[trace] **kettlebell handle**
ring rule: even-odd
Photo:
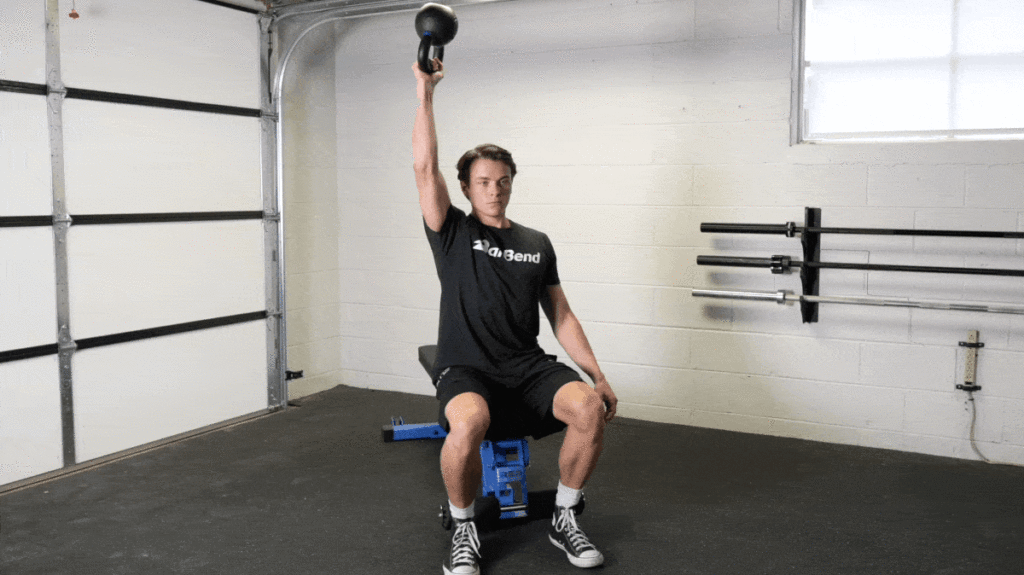
[[[458,29],[458,22],[454,12],[450,7],[428,1],[419,11],[416,16],[415,23],[416,32],[420,39],[417,62],[421,71],[430,75],[435,71],[432,64],[431,47],[434,46],[433,57],[442,60],[444,52],[443,47],[455,37]]]
[[[425,73],[430,74],[434,72],[430,53],[432,44],[431,33],[425,32],[422,37],[419,47],[418,54],[418,60],[420,69]],[[434,46],[434,57],[443,60],[444,49],[444,45]]]

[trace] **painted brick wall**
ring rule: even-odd
[[[313,29],[297,45],[288,65],[283,83],[284,212],[288,369],[302,370],[305,377],[289,382],[289,396],[295,398],[341,384],[339,348],[344,344],[339,332],[340,295],[339,286],[339,200],[337,180],[337,136],[335,130],[335,39],[339,31],[338,25],[328,23]],[[285,25],[278,39],[281,52],[304,27]]]
[[[697,268],[697,254],[801,255],[795,238],[700,235],[700,222],[802,222],[804,205],[822,207],[824,225],[1024,230],[1024,142],[903,143],[789,146],[793,8],[791,0],[737,0],[595,1],[521,0],[459,8],[460,33],[446,51],[447,75],[436,95],[441,163],[459,206],[469,205],[458,193],[454,165],[462,151],[487,140],[510,148],[519,165],[509,216],[550,235],[558,252],[563,286],[621,400],[621,414],[652,420],[971,458],[966,395],[953,389],[962,377],[964,355],[958,344],[971,328],[981,330],[977,434],[979,448],[993,460],[1024,464],[1024,388],[1018,376],[1024,360],[1024,317],[847,306],[822,306],[819,324],[801,324],[798,310],[769,304],[694,300],[691,287],[801,291],[798,277],[736,268]],[[411,165],[411,129],[417,104],[411,66],[417,46],[410,13],[356,20],[340,36],[336,52],[336,124],[312,127],[337,136],[337,274],[319,279],[337,288],[338,327],[327,326],[340,380],[348,385],[429,394],[433,391],[416,360],[416,346],[435,340],[439,289],[421,222]],[[1021,267],[1022,242],[826,236],[823,259],[857,262]],[[822,294],[907,296],[916,298],[1024,303],[1020,280],[835,271],[822,273]],[[541,342],[550,351],[562,351],[548,333]]]

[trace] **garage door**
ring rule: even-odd
[[[283,406],[287,402],[280,357],[279,220],[268,153],[274,146],[265,69],[269,43],[258,13],[201,0],[93,0],[77,2],[74,20],[71,0],[5,0],[0,28],[0,345],[0,485],[21,481]]]

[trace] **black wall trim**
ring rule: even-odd
[[[204,112],[227,115],[254,117],[261,117],[262,113],[260,109],[192,102],[188,101],[118,93],[74,88],[67,88],[67,98],[114,103],[137,105],[152,107]]]
[[[48,215],[46,216],[0,216],[0,228],[13,227],[25,227],[48,226],[53,225],[53,216]]]
[[[66,88],[66,97],[76,99],[171,109],[250,117],[262,117],[262,111],[258,109],[187,101],[129,94],[74,88]],[[37,84],[0,79],[0,92],[11,92],[46,96],[50,93],[46,84]]]
[[[266,319],[268,315],[267,310],[259,311],[160,327],[89,338],[76,341],[77,350],[86,349],[190,332]],[[46,345],[0,352],[0,363],[9,362],[57,354],[59,350],[58,345],[55,343]]]
[[[246,220],[263,219],[264,215],[263,211],[228,211],[226,212],[195,212],[161,213],[115,214],[103,214],[71,215],[72,225],[124,224],[137,223],[195,222],[212,221]]]
[[[12,350],[0,352],[0,364],[15,361],[28,359],[50,355],[56,355],[59,351],[57,343],[32,347]]]
[[[261,11],[232,4],[224,2],[217,0],[198,0],[198,1],[215,5],[257,15],[262,13]]]
[[[113,214],[97,214],[75,215],[70,216],[73,225],[125,224],[140,223],[194,222],[217,221],[259,220],[264,218],[263,211],[191,212],[163,213]],[[53,216],[6,216],[0,217],[0,228],[17,227],[32,227],[51,226],[53,222]]]
[[[0,91],[30,94],[43,96],[47,95],[47,86],[44,84],[38,84],[14,81],[0,79]]]
[[[77,350],[81,350],[159,337],[184,333],[266,319],[268,314],[265,310],[260,311],[172,325],[103,336],[82,339],[76,341]]]

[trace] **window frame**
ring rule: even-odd
[[[807,12],[809,0],[794,0],[792,33],[793,39],[793,47],[790,128],[790,144],[825,144],[871,142],[917,142],[940,141],[985,141],[1018,140],[1024,139],[1024,127],[1016,128],[994,128],[960,129],[949,128],[938,130],[899,130],[809,133],[809,111],[806,105],[806,75],[809,65],[805,57]],[[956,64],[951,62],[951,74],[957,74]],[[954,106],[956,102],[950,102],[949,106]]]

